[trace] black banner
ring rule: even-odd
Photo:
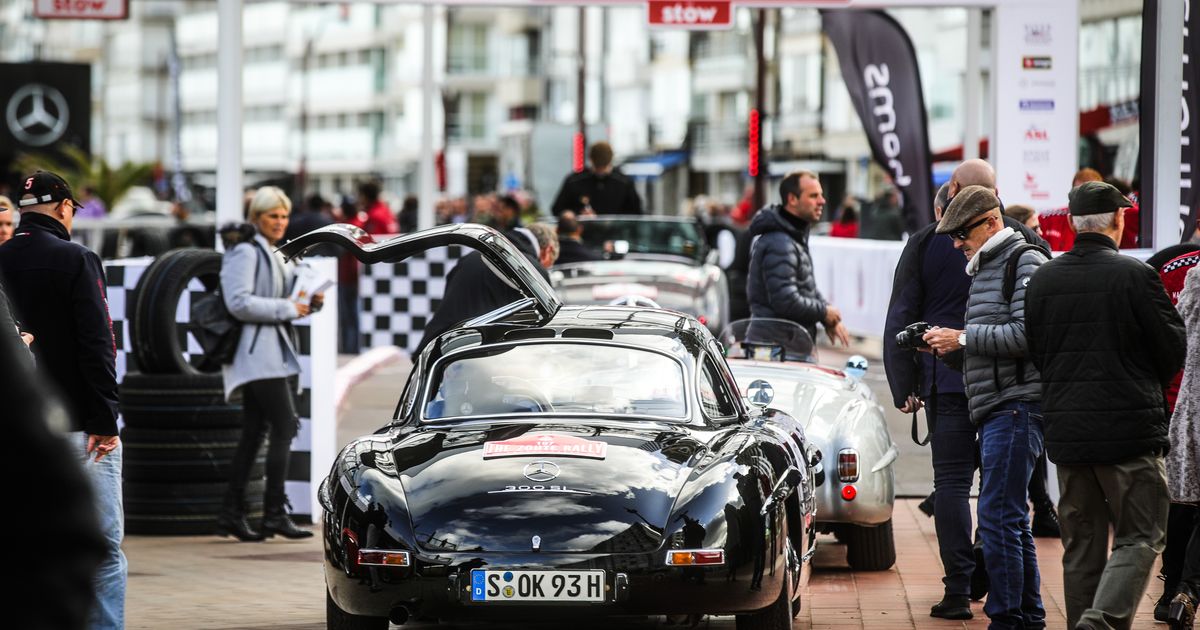
[[[1139,203],[1140,208],[1141,246],[1148,246],[1155,216],[1177,215],[1181,235],[1180,242],[1187,242],[1195,232],[1200,213],[1200,196],[1195,189],[1200,183],[1200,126],[1197,91],[1190,88],[1200,85],[1200,64],[1193,60],[1200,59],[1200,37],[1190,36],[1200,24],[1188,1],[1184,3],[1185,19],[1183,38],[1182,76],[1181,164],[1179,202],[1176,206],[1173,198],[1156,199],[1154,195],[1155,174],[1157,170],[1155,132],[1157,115],[1154,86],[1157,79],[1157,29],[1160,0],[1145,0],[1143,4],[1142,35],[1140,114],[1140,144],[1138,173],[1141,180]],[[1167,213],[1158,213],[1155,208],[1161,202],[1178,208]],[[1174,243],[1152,243],[1153,248],[1160,250]]]
[[[55,153],[65,145],[74,145],[88,153],[90,146],[91,100],[91,66],[84,64],[34,62],[17,64],[7,63],[0,64],[0,161],[10,159],[22,153]]]
[[[902,193],[906,226],[910,233],[933,221],[932,177],[926,115],[915,49],[902,26],[883,11],[838,9],[821,12],[824,31],[835,48],[846,85],[870,143],[874,159],[889,173]]]

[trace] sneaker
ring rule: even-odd
[[[973,618],[973,614],[970,608],[970,599],[966,596],[958,596],[946,595],[941,601],[931,607],[930,617],[954,620],[968,620]]]
[[[1041,504],[1035,504],[1033,513],[1032,530],[1033,537],[1056,538],[1061,538],[1061,533],[1059,521],[1054,505],[1049,502]]]

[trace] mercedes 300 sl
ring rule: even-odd
[[[791,626],[814,543],[814,466],[819,456],[807,443],[800,423],[784,414],[744,402],[719,346],[706,328],[689,315],[657,309],[604,306],[562,307],[552,288],[502,234],[481,226],[454,224],[375,244],[357,228],[336,225],[304,235],[281,248],[290,257],[320,243],[338,244],[366,263],[393,262],[432,247],[458,243],[480,250],[491,267],[527,297],[446,332],[417,356],[390,425],[345,447],[321,487],[328,628],[379,628],[417,618],[472,620],[572,619],[632,615],[737,615],[737,628],[782,630]]]

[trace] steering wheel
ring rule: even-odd
[[[526,398],[538,406],[538,411],[545,412],[554,410],[552,403],[538,387],[531,382],[521,377],[506,375],[493,377],[493,382],[504,389],[505,396],[514,396]]]

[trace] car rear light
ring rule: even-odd
[[[842,498],[846,501],[852,501],[856,498],[857,494],[855,487],[851,485],[847,485],[842,488],[841,493]]]
[[[410,552],[376,549],[363,549],[358,551],[357,562],[359,566],[394,567],[408,567],[411,563]]]
[[[839,480],[843,483],[850,483],[858,481],[859,477],[858,455],[856,450],[852,449],[842,449],[838,455],[838,472]]]
[[[707,325],[708,321],[707,317],[703,315],[699,315],[697,318],[700,324],[705,325]]]
[[[671,566],[703,566],[720,565],[724,564],[724,551],[720,549],[710,549],[706,550],[673,550],[668,553],[666,563]]]

